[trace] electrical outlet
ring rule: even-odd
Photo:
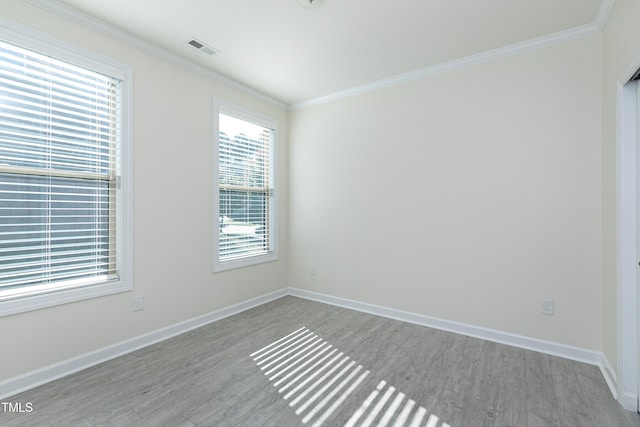
[[[312,276],[316,276],[317,272],[317,270],[316,265],[311,265],[309,271],[310,271],[310,275]]]
[[[542,307],[541,314],[549,315],[553,315],[554,313],[554,301],[552,300],[543,300],[542,303]]]
[[[135,311],[140,311],[144,309],[144,296],[140,295],[141,296],[137,296],[133,297],[132,310]]]

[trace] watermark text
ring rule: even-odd
[[[32,402],[0,402],[0,412],[11,413],[30,413],[34,410]]]

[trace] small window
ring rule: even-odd
[[[122,152],[123,148],[123,83],[126,75],[124,71],[115,76],[79,63],[77,52],[73,52],[74,63],[0,39],[0,314],[8,314],[130,289],[132,283],[126,283],[123,276],[126,245],[123,238],[124,212]],[[48,45],[37,39],[39,49],[49,46],[57,53],[63,52],[58,45]],[[96,66],[95,57],[86,62]]]
[[[214,103],[216,142],[216,161],[214,208],[216,216],[214,247],[214,272],[273,260],[277,259],[275,225],[274,153],[277,131],[277,122],[273,119],[237,106],[215,99]]]

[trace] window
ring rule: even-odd
[[[25,37],[22,32],[14,37],[9,29],[3,28],[0,34],[0,314],[8,314],[131,289],[131,283],[126,277],[128,270],[128,243],[123,235],[128,219],[123,205],[129,197],[123,160],[124,110],[124,87],[127,71],[102,62],[94,56],[85,58],[50,41],[43,42],[42,37]],[[35,44],[39,50],[24,47]],[[65,61],[64,56],[73,58],[73,62]],[[49,55],[49,50],[56,52],[55,57]]]
[[[217,167],[215,177],[214,211],[216,215],[214,246],[214,272],[273,260],[277,259],[275,221],[274,151],[277,132],[277,121],[238,106],[232,105],[216,98],[214,101]]]

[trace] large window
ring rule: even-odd
[[[274,152],[277,128],[276,121],[259,114],[217,99],[214,100],[216,144],[217,163],[215,205],[216,218],[214,271],[218,271],[277,259],[275,225]]]
[[[47,52],[48,47],[64,58],[65,50],[58,45],[43,43],[41,39],[27,39],[20,35],[20,43],[13,41],[9,30],[2,31],[9,41],[0,40],[0,314],[8,314],[34,308],[130,289],[131,283],[125,283],[123,270],[125,261],[123,190],[123,88],[126,72],[92,58],[83,60],[76,49],[68,54],[74,58],[73,63]],[[23,46],[37,45],[38,51]]]

